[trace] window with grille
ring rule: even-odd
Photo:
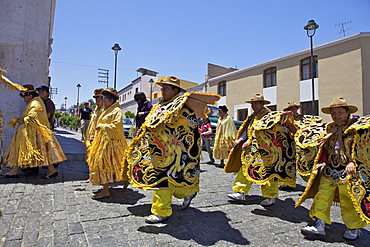
[[[264,88],[275,86],[277,85],[276,78],[276,67],[272,67],[265,70],[264,71],[264,79],[263,84]]]
[[[311,61],[311,57],[307,57],[307,58],[301,60],[301,80],[303,80],[312,79],[311,72],[312,72],[311,69],[312,65]],[[317,56],[314,56],[314,78],[317,78],[318,76],[318,60]]]
[[[315,100],[314,103],[314,113],[312,113],[312,101],[301,102],[301,114],[304,115],[318,115],[318,100]]]
[[[223,81],[219,83],[218,86],[218,94],[222,96],[226,96],[226,81]]]

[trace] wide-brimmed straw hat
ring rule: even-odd
[[[115,97],[115,98],[117,101],[119,97],[116,90],[113,88],[109,87],[103,90],[102,91],[103,96],[105,94],[109,94]]]
[[[164,86],[162,85],[169,85],[176,86],[176,87],[180,88],[181,92],[186,92],[186,90],[180,86],[180,80],[175,76],[163,76],[158,79],[156,83],[157,84],[162,87]]]
[[[347,107],[349,109],[349,113],[351,114],[356,112],[358,110],[357,106],[352,105],[348,105],[345,99],[340,97],[338,98],[333,98],[332,102],[331,102],[330,106],[321,108],[321,111],[326,114],[330,114],[331,112],[329,111],[333,108],[342,107]]]
[[[101,96],[102,96],[102,91],[105,89],[101,88],[96,89],[94,90],[94,94],[93,98],[97,98]]]
[[[265,100],[263,95],[259,93],[254,94],[252,95],[251,100],[247,101],[245,101],[246,103],[259,102],[264,102],[264,105],[270,104],[271,102],[267,100]]]
[[[301,105],[296,103],[293,101],[287,103],[289,104],[282,110],[285,111],[289,111],[289,109],[293,107],[297,107],[299,110],[301,107]]]

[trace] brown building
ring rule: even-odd
[[[268,106],[274,110],[282,110],[289,101],[301,102],[302,106],[301,114],[312,114],[312,86],[310,48],[245,68],[234,71],[208,79],[207,93],[215,93],[223,96],[217,105],[227,105],[230,110],[230,115],[236,120],[244,120],[251,112],[250,104],[244,103],[255,93],[261,93],[272,103]],[[330,121],[330,116],[321,113],[321,107],[328,106],[334,97],[344,97],[348,103],[358,106],[358,115],[370,115],[370,98],[365,96],[370,94],[370,32],[362,32],[319,45],[314,47],[314,59],[315,63],[314,84],[316,111],[326,121]]]

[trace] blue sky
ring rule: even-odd
[[[109,86],[113,86],[114,68],[114,53],[110,48],[117,42],[122,48],[118,56],[117,89],[122,89],[138,76],[137,69],[142,67],[159,72],[158,76],[174,75],[186,80],[202,83],[207,72],[207,62],[226,67],[243,68],[298,51],[309,48],[309,40],[303,28],[309,20],[314,19],[320,26],[314,37],[314,46],[343,37],[337,23],[352,21],[345,26],[347,35],[363,32],[370,32],[370,0],[313,0],[309,1],[291,0],[196,0],[183,1],[171,0],[57,0],[53,36],[54,40],[51,67],[52,87],[58,88],[58,94],[52,97],[59,108],[64,102],[64,97],[68,97],[67,107],[77,102],[77,83],[81,84],[80,93],[80,102],[92,98],[93,90],[105,85],[98,83],[98,68],[110,69]]]

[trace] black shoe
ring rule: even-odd
[[[39,167],[31,167],[33,168],[28,167],[30,168],[25,168],[21,169],[21,171],[27,174],[38,174],[39,172]]]
[[[55,163],[54,165],[53,163],[54,168],[57,168],[59,165],[59,163]]]
[[[205,163],[208,164],[213,165],[214,163],[214,161],[209,161]]]

